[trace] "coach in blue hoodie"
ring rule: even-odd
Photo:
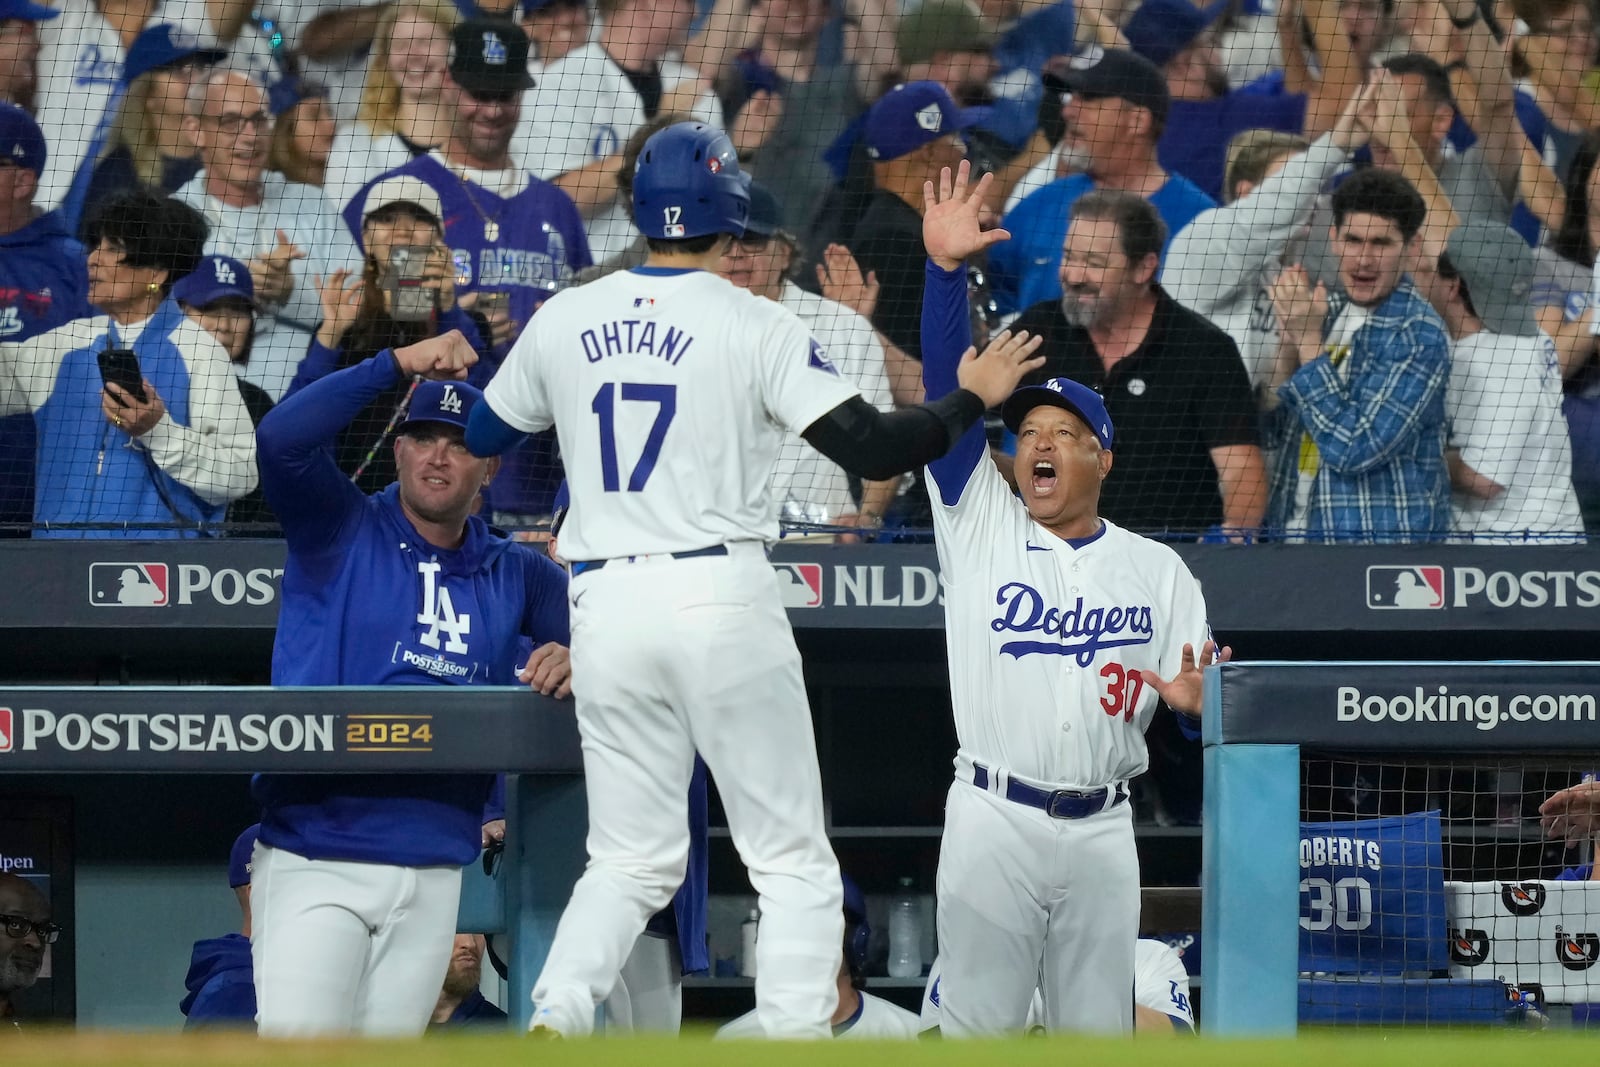
[[[89,314],[84,248],[70,233],[58,212],[39,213],[33,201],[47,155],[46,140],[32,116],[13,103],[0,103],[0,343],[17,343]],[[33,519],[34,459],[36,436],[31,415],[0,417],[0,533],[21,533]]]
[[[258,431],[261,480],[267,500],[283,526],[288,548],[272,671],[274,686],[411,686],[528,684],[559,697],[569,690],[567,575],[547,558],[489,528],[474,512],[498,462],[473,457],[464,446],[464,426],[483,394],[463,379],[478,355],[454,330],[327,375],[284,400],[263,419]],[[430,1019],[452,951],[462,867],[478,858],[492,774],[334,775],[262,774],[252,784],[263,811],[252,879],[253,948],[260,1033],[266,1037],[420,1035]],[[364,496],[339,469],[332,451],[336,435],[377,396],[409,381],[416,383],[392,443],[398,480],[381,492]],[[519,673],[519,638],[533,639],[534,651]]]
[[[184,1030],[218,1027],[255,1028],[256,1003],[251,955],[251,883],[252,857],[260,827],[257,823],[244,830],[235,841],[230,852],[229,883],[236,895],[242,912],[241,932],[195,942],[185,983],[188,993],[179,1004],[185,1018]]]

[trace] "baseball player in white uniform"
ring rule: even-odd
[[[1020,500],[990,460],[981,432],[971,432],[927,468],[946,609],[952,701],[959,747],[937,877],[944,1033],[959,1036],[1021,1031],[1037,986],[1048,1030],[1129,1032],[1141,887],[1126,782],[1147,767],[1144,732],[1159,699],[1191,718],[1199,714],[1201,669],[1230,655],[1214,653],[1199,585],[1172,549],[1121,529],[1096,515],[1100,483],[1112,470],[1114,431],[1100,396],[1076,382],[1059,378],[1017,390],[1002,406],[1003,420],[1019,439],[1014,464]],[[966,284],[961,261],[1010,234],[978,229],[978,206],[988,175],[969,196],[964,162],[953,185],[945,170],[937,203],[931,181],[925,188],[924,238],[929,257],[923,330],[925,388],[929,397],[945,396],[970,329],[965,312],[950,306]],[[1107,263],[1119,255],[1114,232],[1106,237]]]
[[[961,385],[936,404],[882,415],[858,396],[792,312],[734,287],[714,273],[727,242],[745,230],[749,182],[726,135],[699,123],[681,123],[654,134],[640,155],[633,186],[635,219],[652,246],[647,264],[556,295],[534,316],[489,387],[468,434],[468,447],[482,456],[506,449],[522,434],[556,426],[573,500],[561,544],[571,562],[575,690],[589,806],[588,867],[577,884],[534,990],[534,1029],[586,1035],[638,934],[683,880],[688,837],[685,803],[696,749],[713,774],[763,913],[756,992],[761,1024],[771,1037],[828,1037],[842,933],[840,874],[825,834],[813,733],[798,655],[764,546],[778,535],[766,491],[784,433],[795,432],[862,477],[885,478],[939,455],[1039,361],[1031,345],[1010,337],[961,365]]]
[[[1133,989],[1134,1030],[1139,1034],[1157,1036],[1194,1032],[1194,1026],[1188,973],[1178,952],[1163,941],[1142,937],[1135,945],[1135,977]],[[923,1032],[942,1027],[942,962],[937,958],[931,969],[922,1001],[918,1031]],[[1025,1029],[1030,1033],[1044,1028],[1043,998],[1036,989],[1029,1006]]]

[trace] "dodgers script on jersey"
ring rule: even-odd
[[[1446,968],[1449,964],[1446,905],[1439,811],[1380,819],[1301,823],[1300,847],[1300,970],[1305,971],[1393,974]]]
[[[505,422],[528,433],[556,427],[574,504],[561,536],[562,555],[574,560],[603,560],[630,555],[690,551],[731,542],[775,540],[779,531],[768,494],[771,474],[781,443],[859,392],[837,374],[820,346],[793,313],[707,272],[639,267],[554,296],[530,323],[485,391],[490,406]]]
[[[1184,643],[1199,647],[1209,634],[1200,586],[1171,548],[1126,531],[1103,519],[1101,533],[1077,543],[1064,542],[1036,523],[986,456],[980,457],[963,487],[946,485],[951,473],[944,461],[928,467],[936,486],[934,521],[947,620],[987,618],[988,626],[947,625],[953,712],[962,756],[1048,787],[1094,788],[1142,773],[1148,762],[1144,733],[1159,698],[1137,673],[1144,668],[1169,679],[1178,673]]]

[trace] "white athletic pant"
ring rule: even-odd
[[[1134,964],[1141,901],[1138,866],[1129,802],[1076,821],[1059,819],[957,780],[949,791],[937,880],[937,924],[941,967],[941,1030],[948,1036],[975,1036],[1022,1032],[1035,988],[1042,993],[1047,1029],[1110,1033],[1132,1032]]]
[[[535,1022],[572,1036],[592,1031],[594,1007],[614,988],[620,969],[650,916],[668,903],[684,877],[688,850],[687,793],[696,749],[707,762],[725,806],[733,840],[761,901],[762,927],[758,947],[757,1012],[770,1037],[829,1037],[841,957],[842,895],[838,866],[825,834],[815,743],[798,653],[782,606],[776,577],[759,544],[732,545],[727,557],[622,559],[576,576],[571,584],[573,677],[589,804],[588,864],[562,917],[545,966],[534,988]]]
[[[453,867],[414,868],[346,861],[314,860],[258,843],[252,858],[252,952],[258,1008],[258,1030],[263,1037],[308,1037],[333,1035],[410,1036],[423,1034],[437,1001],[449,963],[459,905],[461,870]]]
[[[639,936],[622,968],[617,983],[603,1003],[605,1027],[608,1033],[651,1033],[676,1035],[680,1032],[682,1017],[682,971],[681,956],[672,939],[646,933]]]

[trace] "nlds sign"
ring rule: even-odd
[[[90,602],[97,607],[165,607],[174,603],[182,606],[208,602],[224,606],[243,604],[257,606],[275,603],[283,568],[255,568],[243,571],[231,568],[212,569],[202,564],[185,563],[171,567],[165,563],[131,562],[91,563],[90,572]],[[176,589],[171,579],[176,570]]]

